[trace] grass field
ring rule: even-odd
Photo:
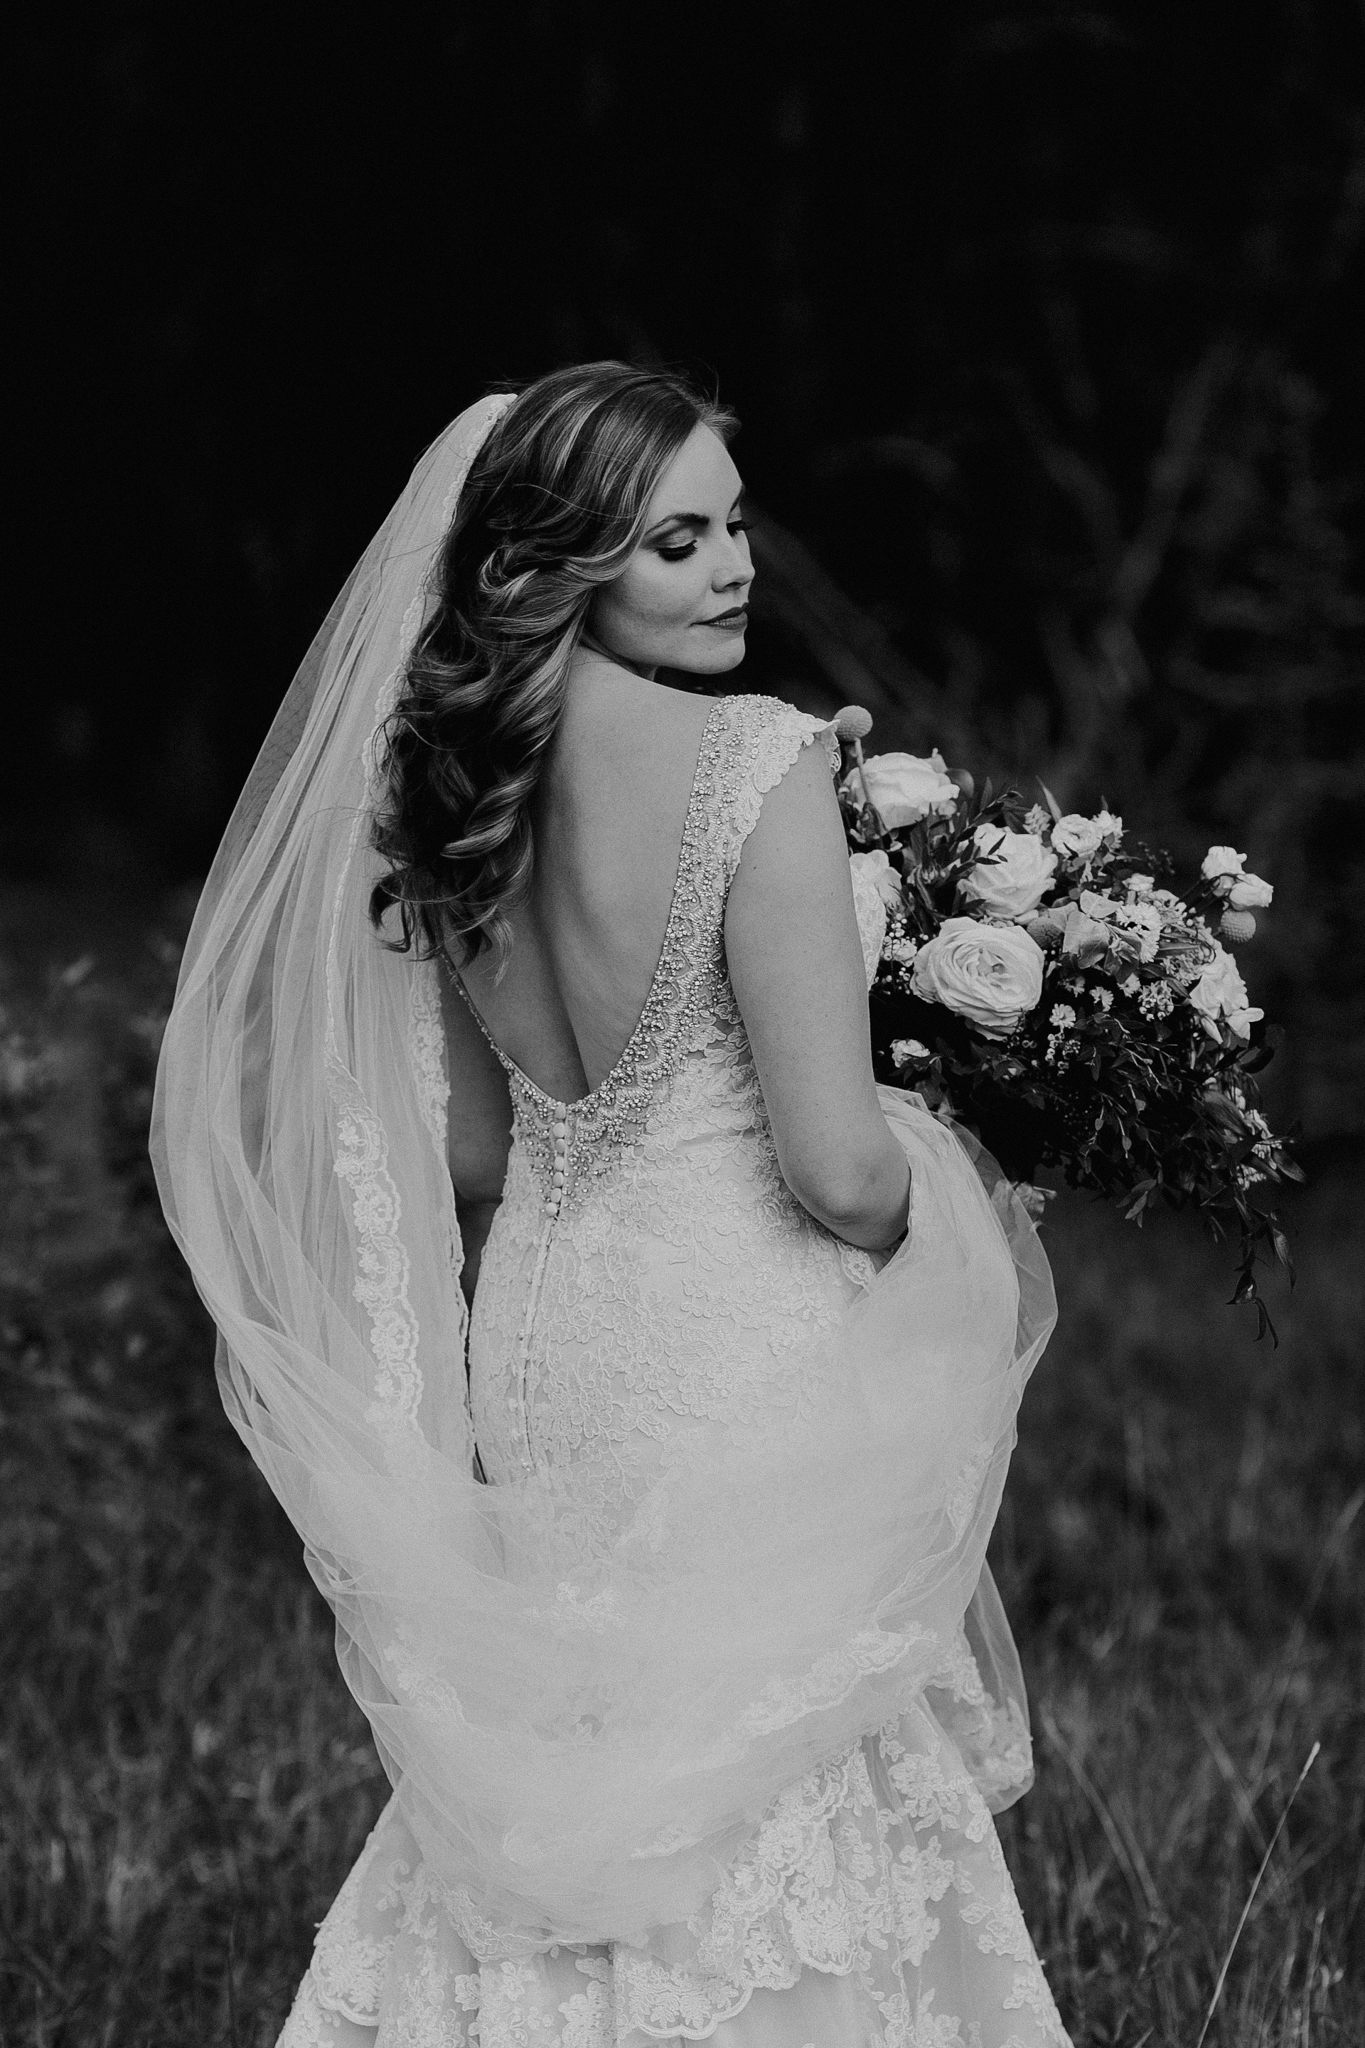
[[[321,1916],[387,1792],[364,1725],[334,1669],[329,1621],[290,1532],[218,1409],[205,1321],[162,1231],[142,1147],[154,1052],[175,946],[114,922],[49,946],[28,916],[26,943],[11,936],[0,1043],[0,1304],[4,1428],[0,1438],[0,1766],[0,2040],[9,2048],[262,2048],[273,2041]],[[1056,1200],[1049,1226],[1063,1321],[1031,1389],[993,1558],[1029,1676],[1039,1756],[1038,1787],[1002,1824],[1026,1911],[1079,2048],[1194,2048],[1259,1867],[1271,1849],[1205,2038],[1220,2048],[1303,2048],[1365,2042],[1365,1630],[1362,1623],[1365,1456],[1360,1167],[1338,1160],[1292,1206],[1301,1280],[1293,1300],[1271,1281],[1281,1349],[1251,1342],[1252,1323],[1224,1307],[1231,1261],[1187,1219],[1165,1217],[1142,1233],[1072,1196]],[[1315,1744],[1317,1757],[1272,1848],[1272,1838]]]

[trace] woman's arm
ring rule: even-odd
[[[467,1301],[472,1305],[484,1245],[502,1196],[511,1137],[512,1107],[505,1072],[460,995],[447,985],[442,994],[451,1089],[447,1125],[447,1151],[464,1253],[461,1282]]]
[[[730,978],[749,1037],[784,1178],[803,1205],[839,1237],[870,1250],[888,1247],[907,1227],[910,1166],[879,1105],[872,1071],[866,985],[841,816],[822,749],[808,745],[779,784],[766,794],[758,822],[745,844],[728,902],[725,931]]]

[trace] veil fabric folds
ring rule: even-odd
[[[552,1477],[487,1487],[478,1473],[468,1405],[460,1237],[444,1146],[448,1100],[464,1078],[448,1069],[436,967],[384,948],[367,917],[378,862],[369,845],[377,735],[423,615],[429,571],[475,452],[512,397],[476,403],[431,447],[344,589],[288,693],[226,833],[193,923],[159,1068],[152,1147],[167,1217],[220,1333],[218,1371],[229,1415],[301,1535],[310,1571],[336,1614],[338,1656],[429,1868],[444,1882],[475,1952],[525,1953],[557,1942],[623,1940],[664,1953],[778,1792],[943,1678],[970,1602],[978,1649],[1002,1696],[1021,1690],[1006,1627],[982,1574],[1024,1384],[1054,1320],[1049,1272],[1029,1219],[1005,1185],[911,1097],[883,1089],[883,1108],[912,1162],[910,1237],[832,1330],[816,1331],[790,1382],[800,1394],[752,1441],[698,1432],[611,1544],[587,1558],[568,1538]]]

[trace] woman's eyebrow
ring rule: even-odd
[[[645,537],[649,538],[671,526],[678,525],[691,527],[695,530],[703,529],[710,523],[708,515],[691,512],[676,512],[668,515],[649,529]],[[730,508],[731,514],[738,507],[744,495],[744,488],[741,486],[734,499]]]

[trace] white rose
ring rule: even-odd
[[[939,1003],[961,1015],[987,1037],[1006,1037],[1041,999],[1045,955],[1032,938],[1017,926],[995,926],[962,916],[946,919],[937,934],[919,949],[912,972],[912,988],[923,999]]]
[[[860,771],[856,766],[845,779],[842,787],[861,803],[865,781],[867,796],[889,831],[916,824],[931,815],[950,812],[958,796],[958,786],[946,776],[946,763],[936,749],[926,758],[898,752],[867,757]]]
[[[989,915],[1019,919],[1035,909],[1051,882],[1057,866],[1057,858],[1036,835],[985,824],[976,827],[973,837],[982,858],[962,880],[962,895],[979,903]]]
[[[1188,993],[1188,1000],[1200,1014],[1206,1031],[1213,1039],[1218,1037],[1218,1019],[1222,1019],[1235,1035],[1244,1039],[1248,1037],[1250,1024],[1263,1016],[1263,1010],[1248,1005],[1248,992],[1231,954],[1215,942],[1213,959],[1202,971]]]
[[[889,906],[898,906],[900,902],[900,879],[883,850],[855,853],[849,857],[854,901],[868,987],[875,975],[887,927]]]
[[[891,1040],[890,1050],[893,1062],[898,1067],[915,1062],[929,1061],[934,1057],[929,1048],[919,1041],[912,1038]]]
[[[1266,908],[1272,903],[1274,887],[1255,874],[1244,873],[1233,880],[1226,899],[1231,910],[1246,911]]]
[[[1051,836],[1053,847],[1066,859],[1090,860],[1108,839],[1116,841],[1122,836],[1122,819],[1103,810],[1092,819],[1079,814],[1068,814],[1054,821]]]

